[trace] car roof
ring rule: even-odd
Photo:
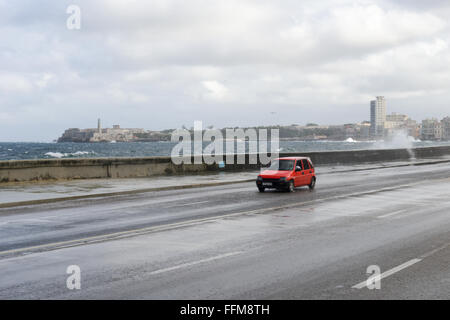
[[[310,160],[310,158],[308,157],[282,157],[280,158],[275,159],[277,160]]]

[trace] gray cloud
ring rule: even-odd
[[[308,122],[337,123],[362,121],[368,118],[368,102],[374,95],[386,95],[389,110],[408,113],[417,119],[448,114],[450,75],[449,29],[446,17],[450,7],[446,1],[433,1],[425,6],[422,1],[301,1],[202,1],[128,1],[120,0],[38,1],[26,0],[10,1],[0,0],[0,140],[53,140],[67,127],[95,126],[96,117],[101,117],[106,125],[117,123],[127,126],[157,129],[191,126],[195,119],[215,126],[304,123]],[[82,30],[66,30],[66,7],[73,2],[82,9]]]

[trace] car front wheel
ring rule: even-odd
[[[293,181],[289,181],[288,187],[287,190],[289,192],[294,192],[295,186],[294,188],[294,183]]]
[[[259,192],[264,192],[265,190],[265,188],[263,187],[258,187]]]

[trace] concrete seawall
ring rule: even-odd
[[[32,160],[22,160],[0,161],[0,183],[15,182],[49,180],[73,179],[114,178],[127,178],[177,174],[186,174],[213,171],[232,171],[256,169],[260,169],[260,164],[248,164],[249,155],[246,155],[246,164],[237,164],[237,156],[235,156],[234,164],[225,163],[225,167],[221,168],[216,164],[211,165],[201,164],[185,164],[177,165],[173,164],[170,157],[121,158],[48,159]],[[433,147],[410,149],[394,149],[372,150],[313,152],[305,153],[280,153],[280,156],[309,156],[316,165],[345,164],[357,164],[375,162],[408,160],[412,158],[423,159],[450,155],[450,146]]]

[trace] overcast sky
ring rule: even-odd
[[[311,122],[330,124],[357,122],[369,119],[369,101],[377,95],[385,95],[389,112],[406,113],[416,120],[450,115],[450,56],[449,41],[450,1],[398,1],[330,1],[192,0],[186,1],[150,0],[39,0],[0,0],[0,141],[52,141],[68,127],[95,127],[97,118],[101,118],[105,126],[141,127],[154,130],[193,125],[194,119],[215,127],[272,124],[304,124]],[[66,9],[72,3],[81,8],[81,29],[68,30]]]

